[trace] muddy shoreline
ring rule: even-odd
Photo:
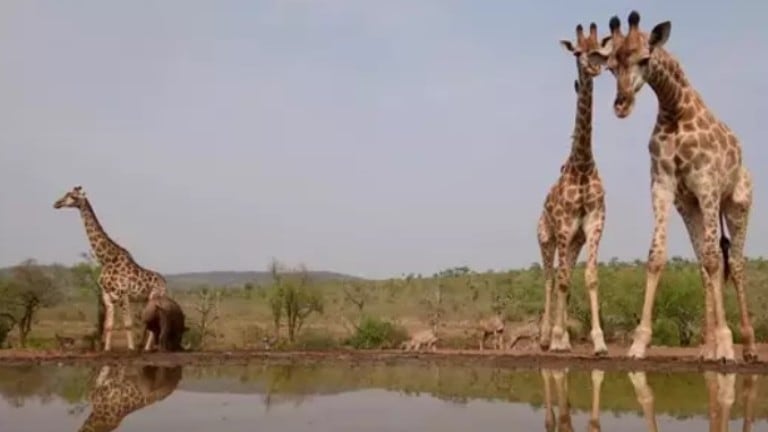
[[[82,366],[105,364],[197,365],[246,364],[255,362],[275,364],[341,362],[347,364],[372,363],[419,363],[462,365],[483,365],[502,368],[527,369],[544,367],[583,370],[595,369],[621,371],[641,371],[685,372],[710,370],[723,372],[768,374],[768,345],[762,344],[759,348],[759,362],[747,363],[741,360],[741,347],[736,345],[737,360],[733,363],[705,362],[697,358],[698,348],[680,348],[650,347],[647,359],[635,360],[624,357],[626,347],[610,347],[608,357],[593,357],[588,346],[578,347],[571,353],[565,354],[543,353],[538,351],[516,352],[439,349],[435,352],[407,352],[395,350],[270,351],[258,350],[206,351],[171,353],[136,353],[124,351],[102,352],[45,351],[35,350],[0,350],[0,366],[41,365],[45,364]]]

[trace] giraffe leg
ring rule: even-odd
[[[548,432],[554,432],[555,428],[555,422],[554,413],[552,405],[552,388],[551,390],[552,373],[550,369],[541,369],[541,373],[544,384],[545,430]]]
[[[568,389],[568,373],[567,369],[561,369],[553,371],[553,376],[557,396],[558,406],[558,422],[559,430],[572,430],[572,426],[570,408]]]
[[[684,222],[699,265],[699,270],[702,282],[704,285],[705,277],[705,270],[703,266],[702,255],[703,224],[702,215],[697,206],[690,202],[686,202],[676,199],[675,205]],[[705,299],[704,322],[702,329],[702,342],[700,354],[700,358],[707,360],[713,360],[715,357],[714,318],[715,320],[713,299],[710,291],[705,289]]]
[[[108,293],[103,293],[102,295],[105,311],[104,327],[103,332],[104,351],[111,351],[111,346],[112,332],[114,324],[115,310],[114,303],[111,297]]]
[[[652,332],[652,317],[654,300],[660,277],[666,263],[667,255],[666,246],[669,211],[673,201],[675,187],[673,179],[654,179],[651,187],[653,212],[655,221],[653,237],[647,263],[645,292],[641,320],[635,331],[634,340],[628,352],[628,356],[632,358],[644,358],[647,347],[651,340]]]
[[[588,430],[590,432],[598,432],[601,430],[600,423],[600,400],[602,384],[604,379],[604,371],[595,369],[591,371],[592,391],[592,405],[590,414],[590,418]]]
[[[743,432],[747,432],[751,431],[755,416],[755,407],[754,407],[757,394],[757,387],[756,382],[759,375],[745,375],[742,384],[742,395],[743,417],[743,424],[742,428]]]
[[[540,339],[539,344],[542,350],[547,350],[551,342],[551,305],[554,286],[554,263],[556,248],[556,241],[550,225],[546,222],[546,216],[542,215],[540,219],[537,232],[540,251],[542,258],[542,263],[545,282],[545,299],[544,310],[540,328]]]
[[[607,355],[607,347],[605,343],[602,329],[600,323],[600,317],[598,295],[598,250],[604,225],[605,215],[605,211],[599,211],[590,214],[585,222],[585,236],[587,247],[587,260],[585,272],[585,285],[588,291],[590,307],[591,321],[591,330],[590,335],[593,342],[594,355]]]
[[[705,287],[712,293],[715,317],[716,360],[729,361],[734,360],[732,333],[727,324],[725,313],[722,288],[723,284],[723,277],[722,255],[718,241],[719,221],[720,213],[719,196],[713,191],[702,194],[699,199],[704,225],[704,235],[702,245],[702,261],[705,271]]]
[[[558,228],[557,239],[558,268],[556,278],[556,284],[557,288],[556,297],[557,302],[556,307],[554,325],[552,331],[552,339],[550,350],[557,352],[566,352],[571,350],[568,331],[566,327],[567,321],[567,297],[569,290],[573,265],[578,257],[578,251],[576,247],[579,243],[584,244],[580,232],[575,223],[569,224],[564,224]]]
[[[658,431],[655,414],[654,401],[654,396],[651,388],[647,383],[646,375],[644,371],[638,372],[629,372],[629,378],[634,388],[636,398],[642,409],[647,426],[648,431]]]
[[[128,348],[131,352],[135,350],[133,335],[133,319],[131,313],[131,308],[129,299],[126,295],[121,303],[121,309],[123,317],[123,322],[125,329]]]
[[[751,321],[745,286],[744,258],[743,254],[752,199],[752,184],[750,175],[746,170],[742,169],[741,177],[732,196],[725,201],[722,210],[730,233],[732,237],[729,258],[730,277],[734,285],[738,301],[740,316],[740,331],[743,341],[743,357],[745,361],[757,361],[754,331]]]

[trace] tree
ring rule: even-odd
[[[322,295],[313,285],[309,273],[303,265],[295,271],[287,271],[277,260],[273,259],[269,267],[273,280],[273,285],[269,300],[276,336],[279,332],[280,321],[284,314],[288,329],[288,337],[291,342],[295,341],[295,336],[300,332],[307,318],[314,313],[322,314],[324,310]]]
[[[54,306],[63,299],[60,282],[55,279],[32,259],[28,259],[13,268],[11,274],[11,278],[3,292],[3,302],[8,309],[3,316],[8,320],[12,320],[19,332],[19,340],[22,347],[26,347],[27,337],[32,328],[35,315],[40,308]]]

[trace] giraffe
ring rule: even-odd
[[[135,349],[132,331],[133,323],[130,302],[143,302],[166,295],[166,282],[163,276],[158,273],[142,267],[136,263],[129,251],[122,247],[109,237],[98,220],[82,186],[76,186],[53,204],[54,209],[75,208],[79,210],[93,252],[101,266],[101,272],[98,280],[106,312],[103,338],[105,351],[110,351],[116,304],[121,308],[129,351]],[[147,339],[147,349],[152,342],[152,337]]]
[[[599,244],[604,226],[605,217],[604,188],[596,166],[591,147],[593,78],[600,74],[601,67],[589,62],[587,54],[593,50],[599,50],[602,45],[598,40],[596,23],[590,23],[589,35],[585,37],[582,25],[576,27],[576,43],[566,40],[560,41],[561,45],[576,58],[578,78],[575,82],[575,89],[578,95],[575,123],[570,154],[560,169],[560,177],[547,194],[537,228],[537,234],[545,275],[545,301],[539,341],[542,349],[554,351],[570,351],[571,347],[567,328],[567,300],[572,270],[585,243],[588,252],[585,275],[585,280],[588,291],[591,315],[591,335],[595,355],[606,355],[607,351],[599,317],[597,261]],[[551,325],[552,293],[556,285],[557,291],[554,325]],[[558,258],[557,276],[554,271],[555,253]]]
[[[541,373],[544,383],[545,430],[548,432],[560,431],[558,432],[574,432],[571,415],[569,399],[567,378],[568,370],[564,369],[555,370],[542,368]],[[600,419],[600,398],[603,380],[604,380],[604,371],[595,369],[591,371],[592,393],[592,399],[587,432],[598,432],[601,430]],[[558,417],[556,423],[552,403],[552,397],[551,380],[555,383],[556,396],[558,408]]]
[[[103,365],[94,386],[90,392],[89,397],[92,409],[89,415],[80,428],[78,432],[107,432],[116,430],[126,416],[142,408],[165,399],[177,388],[182,376],[182,367],[150,366],[136,367],[118,366],[113,370],[109,365]]]
[[[736,374],[732,373],[723,374],[707,370],[704,374],[704,378],[708,399],[707,411],[710,431],[715,432],[727,432],[729,428],[729,422],[731,418],[731,409],[735,401],[736,385],[735,387]],[[658,425],[656,420],[653,391],[648,384],[645,372],[629,372],[629,378],[634,388],[637,400],[641,407],[649,432],[658,432]],[[750,431],[755,420],[754,415],[756,396],[756,375],[745,375],[741,387],[743,406],[743,417],[742,430],[746,432]]]
[[[733,361],[734,357],[732,334],[726,322],[722,289],[729,279],[733,282],[738,299],[744,361],[757,361],[757,355],[745,288],[744,250],[753,189],[751,175],[743,163],[741,146],[734,132],[710,110],[686,76],[680,63],[663,48],[670,35],[671,21],[658,23],[648,35],[639,29],[640,14],[633,10],[628,17],[629,29],[625,36],[620,29],[621,23],[616,15],[610,21],[611,35],[606,38],[607,48],[589,53],[590,61],[607,67],[614,76],[617,84],[614,112],[618,118],[626,118],[631,114],[636,95],[646,82],[652,88],[659,102],[658,116],[649,142],[652,205],[655,224],[647,262],[644,304],[640,322],[635,330],[634,341],[628,352],[630,358],[644,358],[651,339],[653,304],[660,277],[667,260],[666,240],[670,205],[674,205],[684,222],[699,265],[699,271],[705,291],[704,337],[700,356],[708,360]],[[727,238],[725,227],[732,234],[732,242]],[[721,234],[718,248],[718,222]]]

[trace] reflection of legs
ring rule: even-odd
[[[553,371],[552,375],[554,379],[557,394],[558,408],[558,430],[565,431],[569,431],[573,430],[570,411],[570,406],[568,398],[568,394],[567,369],[561,369]]]
[[[745,432],[749,432],[754,421],[755,416],[754,407],[757,394],[757,389],[756,382],[759,375],[745,375],[743,379],[742,388],[742,395],[743,401],[742,401],[744,413],[743,414],[743,426],[742,430]]]
[[[552,404],[551,384],[552,374],[551,370],[547,369],[540,369],[544,384],[544,399],[545,421],[545,430],[548,432],[554,432],[555,428],[555,422]]]
[[[743,357],[745,361],[753,361],[757,360],[754,331],[751,323],[745,286],[744,258],[743,254],[750,211],[752,203],[752,183],[750,174],[743,168],[740,179],[732,196],[724,204],[722,209],[727,223],[728,229],[732,236],[729,260],[730,278],[733,282],[737,294],[740,316],[740,331],[743,341]]]
[[[658,431],[655,415],[654,398],[653,392],[647,383],[645,372],[633,372],[627,373],[634,388],[637,400],[641,407],[646,421],[648,431],[653,432]]]
[[[538,229],[538,239],[542,261],[543,270],[545,282],[545,299],[544,310],[540,330],[540,345],[543,351],[549,348],[551,338],[551,309],[552,295],[554,287],[554,262],[556,247],[556,243],[551,228],[547,223],[545,215],[542,215],[539,222]]]
[[[587,248],[587,260],[585,272],[585,286],[587,289],[589,298],[591,321],[591,330],[590,335],[593,342],[594,353],[597,355],[604,355],[608,353],[600,323],[600,317],[598,295],[598,288],[599,284],[598,275],[598,250],[604,225],[605,214],[604,211],[592,212],[585,222],[585,233]]]
[[[108,365],[103,365],[100,370],[98,376],[97,374],[96,382],[96,386],[102,386],[105,382],[109,375],[110,371],[110,366]]]
[[[591,374],[592,386],[592,404],[588,432],[598,432],[601,430],[600,423],[600,399],[602,383],[604,378],[604,371],[600,370],[592,370]]]
[[[684,222],[696,257],[699,264],[699,268],[702,284],[704,284],[706,273],[703,266],[701,253],[703,232],[703,225],[701,212],[697,208],[693,207],[687,202],[683,202],[679,200],[675,200],[675,205]],[[714,359],[715,353],[714,324],[714,306],[711,292],[705,289],[704,325],[702,327],[702,341],[700,357],[706,359]]]
[[[655,220],[653,237],[647,263],[645,293],[641,320],[635,331],[634,340],[627,356],[634,358],[644,358],[647,347],[651,340],[652,332],[652,317],[654,300],[660,277],[666,263],[667,255],[666,245],[669,209],[672,204],[675,187],[671,179],[654,179],[651,187],[653,211]]]

